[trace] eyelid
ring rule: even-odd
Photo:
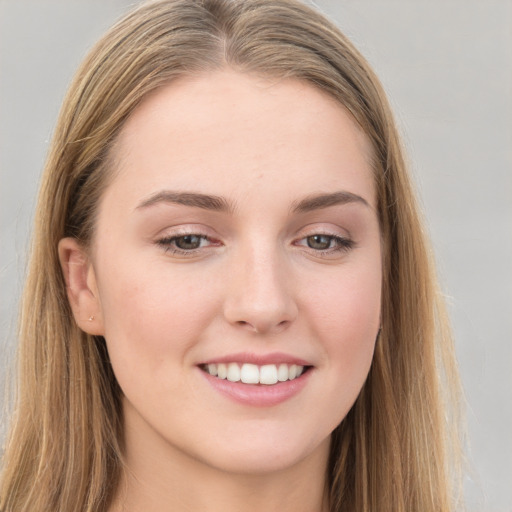
[[[212,229],[202,224],[196,223],[191,223],[189,224],[168,225],[163,229],[159,230],[152,238],[154,241],[166,239],[176,238],[189,235],[194,235],[204,237],[208,239],[218,239],[219,235]]]
[[[323,236],[331,238],[333,240],[343,244],[350,245],[354,244],[353,240],[347,237],[338,235],[337,234],[323,233],[319,232],[317,233],[312,233],[314,234],[307,235],[296,240],[296,242],[300,242],[309,238],[311,238],[315,236]],[[331,249],[327,249],[325,250],[329,250]]]
[[[179,256],[188,257],[198,256],[207,253],[209,249],[221,246],[225,244],[219,240],[219,237],[211,234],[211,230],[204,226],[191,224],[192,225],[182,225],[168,228],[159,236],[153,241],[166,252]],[[306,226],[292,241],[292,245],[313,255],[320,257],[326,257],[339,255],[347,252],[354,248],[356,244],[349,234],[344,234],[340,233],[341,229],[330,229],[323,226],[315,225]],[[310,247],[307,242],[307,239],[315,236],[324,236],[329,238],[335,242],[335,247],[321,248]],[[176,240],[189,236],[195,236],[201,239],[202,241],[199,247],[185,249],[178,247],[175,243]]]
[[[300,249],[314,256],[322,258],[335,257],[343,255],[356,247],[356,243],[349,233],[340,233],[341,229],[332,229],[315,223],[311,225],[306,226],[294,240],[292,244],[296,246]],[[314,236],[326,236],[337,242],[337,246],[324,249],[316,249],[308,246],[307,243],[301,243]]]
[[[212,247],[217,247],[223,244],[218,239],[218,238],[212,235],[210,230],[203,226],[193,225],[184,225],[171,228],[167,228],[162,234],[155,236],[155,243],[163,249],[166,253],[170,253],[179,256],[189,257],[196,256]],[[191,249],[182,249],[176,246],[173,242],[176,240],[188,236],[195,236],[205,241],[209,241],[208,245],[202,245],[199,247]]]

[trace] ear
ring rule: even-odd
[[[66,284],[67,294],[76,323],[85,332],[92,335],[104,335],[104,329],[102,311],[94,268],[86,251],[75,238],[65,238],[59,241],[58,249],[59,257]]]

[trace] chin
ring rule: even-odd
[[[289,436],[272,436],[267,433],[262,436],[251,433],[236,442],[233,438],[223,450],[219,443],[215,449],[208,451],[208,459],[203,458],[204,462],[211,467],[229,473],[244,475],[263,475],[291,470],[295,467],[300,467],[301,464],[316,458],[320,466],[325,468],[328,460],[330,441],[330,435],[320,441],[305,441],[301,439],[293,439]]]

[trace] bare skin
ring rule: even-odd
[[[59,249],[75,318],[83,331],[104,336],[116,377],[123,391],[126,471],[110,512],[184,511],[233,512],[327,512],[326,472],[331,433],[350,410],[368,374],[380,321],[381,245],[368,141],[342,106],[310,85],[294,80],[272,81],[225,70],[177,81],[149,96],[126,122],[113,155],[119,166],[101,201],[92,249],[85,251],[74,239],[62,239]],[[242,375],[257,367],[258,383],[245,383]],[[234,372],[226,379],[222,364]],[[285,372],[282,381],[275,378],[277,370]]]

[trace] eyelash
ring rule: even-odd
[[[157,241],[157,244],[164,248],[165,252],[177,255],[188,256],[194,255],[203,248],[201,245],[199,247],[191,249],[183,249],[176,246],[176,241],[184,239],[188,237],[195,237],[199,239],[201,244],[205,241],[213,242],[213,245],[219,245],[211,239],[208,236],[196,233],[184,233],[182,234],[176,235],[163,238]]]
[[[306,241],[306,245],[308,240],[317,237],[324,237],[328,239],[330,246],[333,242],[336,245],[333,247],[329,247],[326,249],[315,249],[309,246],[305,246],[298,243],[294,244],[311,250],[316,254],[314,255],[324,257],[342,252],[347,252],[355,247],[355,242],[351,239],[337,235],[328,233],[322,233],[320,232],[301,238],[298,242]]]
[[[302,247],[313,252],[315,256],[326,257],[342,252],[347,252],[355,247],[355,242],[351,239],[328,233],[323,233],[319,232],[304,237],[294,242],[294,246]],[[157,240],[157,244],[163,248],[166,253],[170,253],[174,255],[185,256],[193,256],[203,249],[202,243],[206,241],[211,243],[206,247],[215,246],[219,246],[221,242],[216,242],[206,235],[195,233],[184,233],[182,234],[167,237]],[[298,243],[304,241],[308,244],[308,240],[315,237],[327,237],[330,246],[333,242],[336,247],[329,247],[325,249],[316,249],[307,245]],[[184,249],[176,246],[176,241],[191,237],[200,239],[200,246],[192,249]]]

